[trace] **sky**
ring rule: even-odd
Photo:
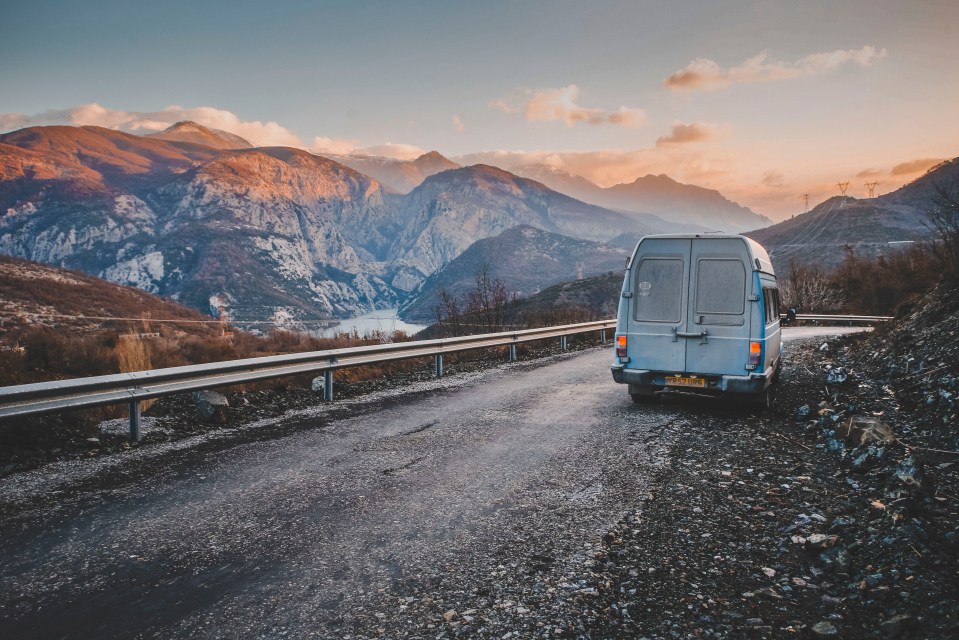
[[[666,174],[682,182],[718,189],[726,196],[776,220],[803,212],[807,193],[811,206],[839,192],[837,182],[849,182],[848,194],[865,198],[868,183],[877,182],[876,194],[894,190],[941,161],[959,156],[959,3],[954,0],[742,1],[568,0],[424,0],[202,1],[180,2],[4,0],[0,3],[0,131],[50,124],[98,125],[145,134],[186,118],[235,133],[258,145],[291,145],[322,153],[360,153],[406,158],[434,149],[462,163],[486,162],[508,168],[541,162],[608,186],[649,174]]]

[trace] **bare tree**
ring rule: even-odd
[[[945,281],[952,286],[959,286],[959,186],[953,186],[949,188],[940,184],[935,184],[936,195],[933,199],[934,207],[928,214],[926,226],[932,231],[932,239],[929,244],[932,253],[940,263]]]
[[[462,316],[459,304],[455,296],[445,289],[438,290],[439,302],[435,308],[437,322],[441,327],[445,327],[446,333],[451,336],[461,335],[462,327]]]
[[[511,293],[503,282],[490,276],[488,264],[484,264],[480,270],[475,275],[475,287],[467,293],[467,314],[476,320],[486,332],[493,332],[505,330],[511,321],[515,304],[517,297],[515,293]]]
[[[801,267],[791,260],[786,275],[780,282],[780,292],[783,304],[787,308],[795,308],[808,313],[825,313],[839,310],[846,303],[846,298],[841,289],[834,284],[829,276],[820,269]]]

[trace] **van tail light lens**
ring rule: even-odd
[[[752,367],[757,367],[761,363],[762,347],[762,342],[750,342],[749,351],[748,364]]]
[[[617,335],[616,338],[616,357],[623,358],[627,357],[627,336],[623,335]]]

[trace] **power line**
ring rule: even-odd
[[[175,319],[161,319],[150,317],[128,317],[73,315],[38,312],[24,312],[0,310],[0,316],[44,318],[66,320],[82,320],[113,321],[170,324],[201,324],[220,325],[221,321],[217,319],[203,320]],[[274,321],[260,320],[243,320],[234,322],[234,324],[250,325],[276,325]],[[328,319],[296,319],[295,323],[306,324],[328,324],[334,320]],[[390,318],[371,318],[377,320]]]

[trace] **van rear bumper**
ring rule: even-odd
[[[713,375],[704,376],[711,382],[703,391],[719,391],[729,393],[753,394],[762,392],[769,386],[773,370],[771,369],[760,374],[750,374],[742,376],[728,375],[717,376]],[[663,388],[666,375],[675,375],[675,372],[664,372],[647,370],[629,369],[622,364],[612,364],[611,370],[614,381],[623,384],[640,385]],[[683,388],[683,392],[698,391],[693,389]]]

